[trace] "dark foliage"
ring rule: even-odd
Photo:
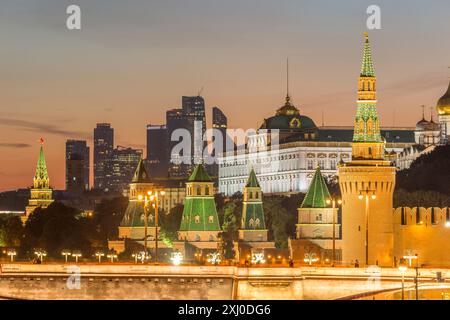
[[[434,151],[420,157],[414,161],[409,169],[398,172],[396,185],[398,190],[403,189],[410,192],[417,191],[432,191],[448,195],[450,196],[450,145],[436,147]]]

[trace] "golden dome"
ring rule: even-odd
[[[437,106],[437,110],[438,114],[443,115],[450,115],[450,84],[449,87],[447,91],[438,101]]]

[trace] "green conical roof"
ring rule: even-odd
[[[375,77],[375,75],[372,58],[371,50],[367,32],[366,34],[365,32],[365,42],[364,47],[362,64],[361,71],[361,76],[364,77]]]
[[[49,178],[47,169],[46,164],[44,152],[42,144],[40,148],[40,153],[39,158],[37,164],[35,175],[35,179],[38,180],[48,180]]]
[[[252,169],[249,175],[247,182],[246,187],[260,187],[257,177],[255,173],[254,169]]]
[[[211,182],[212,180],[208,173],[206,171],[203,165],[202,164],[198,164],[191,175],[188,180],[190,182]]]
[[[319,167],[317,167],[314,176],[312,180],[308,191],[305,197],[301,206],[303,208],[323,208],[327,207],[326,200],[330,198],[330,194],[324,179],[322,175]]]
[[[132,179],[132,183],[149,183],[151,182],[143,161],[141,157],[133,177]]]

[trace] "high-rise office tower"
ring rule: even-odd
[[[192,166],[203,162],[203,151],[207,143],[203,141],[203,137],[206,130],[206,126],[205,103],[203,97],[199,96],[194,96],[190,97],[186,96],[182,96],[182,109],[187,122],[187,128],[191,134],[191,162]]]
[[[79,192],[84,191],[89,189],[89,148],[84,140],[66,140],[66,190],[74,192]]]
[[[111,159],[112,152],[114,145],[114,129],[107,123],[99,123],[94,130],[94,188],[103,190],[107,189],[106,173],[108,161]]]
[[[158,178],[167,177],[169,158],[167,128],[165,125],[147,125],[147,167],[152,177]]]
[[[181,177],[186,176],[189,168],[189,166],[185,164],[181,164],[183,155],[174,152],[174,148],[180,141],[172,141],[172,136],[177,129],[187,129],[188,125],[186,117],[185,117],[182,109],[173,109],[167,111],[166,114],[167,143],[168,149],[167,155],[168,155],[169,176],[173,177]],[[176,138],[175,135],[173,138]]]
[[[108,191],[113,191],[123,193],[127,192],[129,188],[129,184],[131,181],[138,164],[142,157],[142,150],[140,149],[127,148],[119,146],[112,150],[111,157],[106,166],[107,167],[106,174],[106,187]]]
[[[221,135],[219,136],[215,136],[213,144],[213,149],[211,153],[211,157],[212,157],[211,161],[208,161],[209,165],[208,166],[208,171],[214,176],[218,176],[218,164],[215,159],[222,153],[227,150],[227,140],[228,140],[227,133],[227,118],[224,114],[219,107],[215,106],[212,110],[212,125],[213,129],[220,131]]]

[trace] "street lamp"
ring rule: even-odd
[[[82,258],[82,256],[81,252],[77,251],[73,253],[72,256],[75,257],[75,262],[78,263],[78,260],[81,256]]]
[[[412,267],[412,260],[413,260],[417,259],[417,255],[414,255],[411,250],[409,250],[405,253],[407,254],[403,256],[403,259],[405,259],[409,261],[409,267]]]
[[[218,252],[214,252],[209,254],[208,255],[207,262],[208,262],[214,265],[220,264],[221,260],[221,254]]]
[[[157,191],[148,191],[146,196],[139,195],[138,198],[139,201],[144,201],[144,217],[145,215],[144,222],[145,226],[144,233],[144,243],[145,253],[148,249],[147,243],[148,231],[148,207],[149,203],[153,203],[152,207],[154,207],[155,211],[155,263],[159,262],[158,261],[158,229],[159,207],[159,200],[160,196],[164,197],[166,191],[161,191],[155,190]]]
[[[172,261],[173,265],[178,266],[180,265],[183,259],[183,257],[182,253],[177,251],[177,252],[172,252],[170,260]]]
[[[305,255],[304,262],[309,264],[310,266],[314,263],[320,260],[318,259],[320,258],[317,258],[315,253],[305,253]]]
[[[115,258],[116,260],[118,256],[116,255],[118,254],[112,253],[111,253],[107,255],[107,258],[111,260],[111,263],[115,262],[114,261]]]
[[[418,258],[418,254],[412,254],[412,251],[408,249],[407,254],[402,258],[409,260],[409,265],[411,268],[412,263],[412,260],[416,260],[416,264],[415,271],[416,269],[415,279],[415,286],[416,296],[416,300],[419,300],[419,295],[418,297],[419,292],[418,287],[418,278],[419,274],[418,267],[419,269]]]
[[[142,263],[143,263],[150,258],[149,257],[148,253],[144,251],[139,251],[141,252],[136,252],[132,254],[132,257],[135,258],[135,263],[139,262],[138,261],[138,260]]]
[[[106,255],[101,251],[97,251],[95,254],[95,255],[98,259],[98,262],[101,263],[101,258]]]
[[[12,249],[10,249],[9,251],[8,249],[7,255],[10,256],[10,261],[13,262],[14,260],[14,256],[18,255],[17,254],[16,250]]]
[[[41,250],[39,249],[35,251],[35,254],[41,262],[42,264],[44,261],[44,257],[48,254],[43,250]]]
[[[336,215],[336,202],[338,206],[342,204],[342,200],[334,198],[331,198],[326,200],[326,202],[329,206],[330,204],[332,205],[333,213],[333,222],[332,220],[333,226],[333,232],[332,251],[332,267],[335,267],[335,241],[336,237],[335,233]]]
[[[369,261],[369,200],[374,200],[376,199],[376,195],[374,190],[373,190],[365,189],[367,190],[360,191],[359,198],[361,200],[365,199],[365,210],[366,222],[365,231],[366,235],[365,236],[366,262],[366,266],[370,265],[369,264],[368,259]]]
[[[68,256],[72,255],[70,254],[72,253],[68,250],[64,250],[60,253],[65,257],[65,261],[67,264],[68,260]]]
[[[402,300],[404,300],[404,295],[405,297],[404,292],[405,294],[404,289],[404,277],[407,270],[407,266],[402,263],[401,263],[399,267],[399,271],[401,272],[402,278]]]

